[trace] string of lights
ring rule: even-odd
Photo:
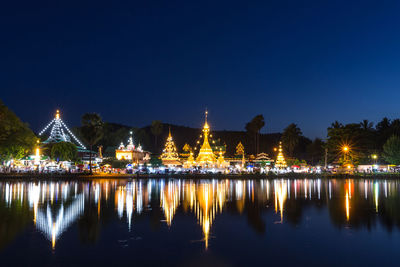
[[[61,119],[60,116],[58,109],[55,118],[48,124],[46,126],[39,134],[39,136],[43,135],[47,130],[48,129],[52,126],[50,133],[50,135],[46,141],[44,141],[44,143],[57,142],[71,142],[70,135],[74,141],[81,147],[86,150],[86,148],[71,131]],[[65,133],[64,128],[66,129],[67,134]]]

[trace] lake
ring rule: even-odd
[[[34,265],[49,266],[94,265],[98,266],[155,265],[191,266],[296,265],[348,265],[397,265],[397,256],[400,251],[400,183],[396,180],[348,179],[284,179],[268,180],[154,179],[150,180],[114,179],[101,180],[69,181],[30,181],[12,180],[0,182],[0,266],[27,266]]]

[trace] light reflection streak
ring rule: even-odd
[[[91,183],[50,182],[46,181],[36,182],[0,182],[0,200],[4,202],[7,208],[11,208],[15,205],[26,205],[32,212],[32,221],[36,228],[46,236],[53,248],[62,234],[83,214],[86,207],[85,202],[91,202],[96,204],[99,221],[101,216],[102,205],[114,203],[115,214],[126,223],[129,232],[135,222],[134,218],[155,208],[153,204],[162,210],[168,230],[174,226],[173,221],[180,212],[192,213],[197,220],[198,225],[201,229],[206,250],[210,245],[210,240],[212,233],[212,227],[217,217],[229,204],[229,209],[241,214],[246,211],[246,207],[250,203],[274,210],[280,217],[280,222],[284,223],[285,205],[291,201],[303,196],[307,202],[322,198],[336,206],[342,212],[345,205],[343,222],[350,222],[350,217],[352,212],[353,222],[357,209],[357,195],[367,200],[375,211],[379,212],[379,198],[397,197],[399,185],[397,181],[391,180],[381,180],[377,181],[365,180],[330,180],[326,183],[320,179],[299,179],[251,180],[217,180],[137,180],[120,182],[116,181],[95,181]],[[380,197],[379,192],[380,186],[384,188]],[[152,194],[154,199],[152,203]]]
[[[350,209],[349,198],[349,194],[346,190],[345,200],[346,216],[347,221],[349,221],[350,215]]]

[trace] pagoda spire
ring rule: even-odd
[[[196,161],[201,165],[215,164],[216,160],[215,156],[211,147],[209,143],[208,138],[210,132],[210,128],[207,121],[208,114],[208,110],[206,108],[205,115],[205,123],[203,127],[203,131],[204,139],[203,143],[201,147],[198,155]]]
[[[275,167],[278,168],[286,168],[287,166],[283,153],[282,144],[281,140],[279,143],[279,145],[277,159],[275,163]]]
[[[168,165],[177,165],[179,160],[179,158],[175,144],[172,137],[170,129],[169,130],[169,134],[163,151],[161,157],[163,164]]]

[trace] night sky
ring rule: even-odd
[[[58,107],[64,119],[70,126],[78,125],[84,112],[99,112],[104,120],[135,126],[145,126],[157,119],[167,123],[197,127],[201,126],[205,107],[209,109],[209,119],[213,129],[243,130],[245,123],[258,114],[263,114],[267,123],[262,132],[280,132],[291,122],[297,123],[307,137],[324,137],[328,126],[335,120],[345,123],[368,119],[376,122],[385,116],[390,118],[399,117],[400,77],[400,1],[328,1],[230,1],[109,1],[62,1],[39,2],[41,1],[3,1],[0,7],[0,98],[36,131],[45,126]]]

